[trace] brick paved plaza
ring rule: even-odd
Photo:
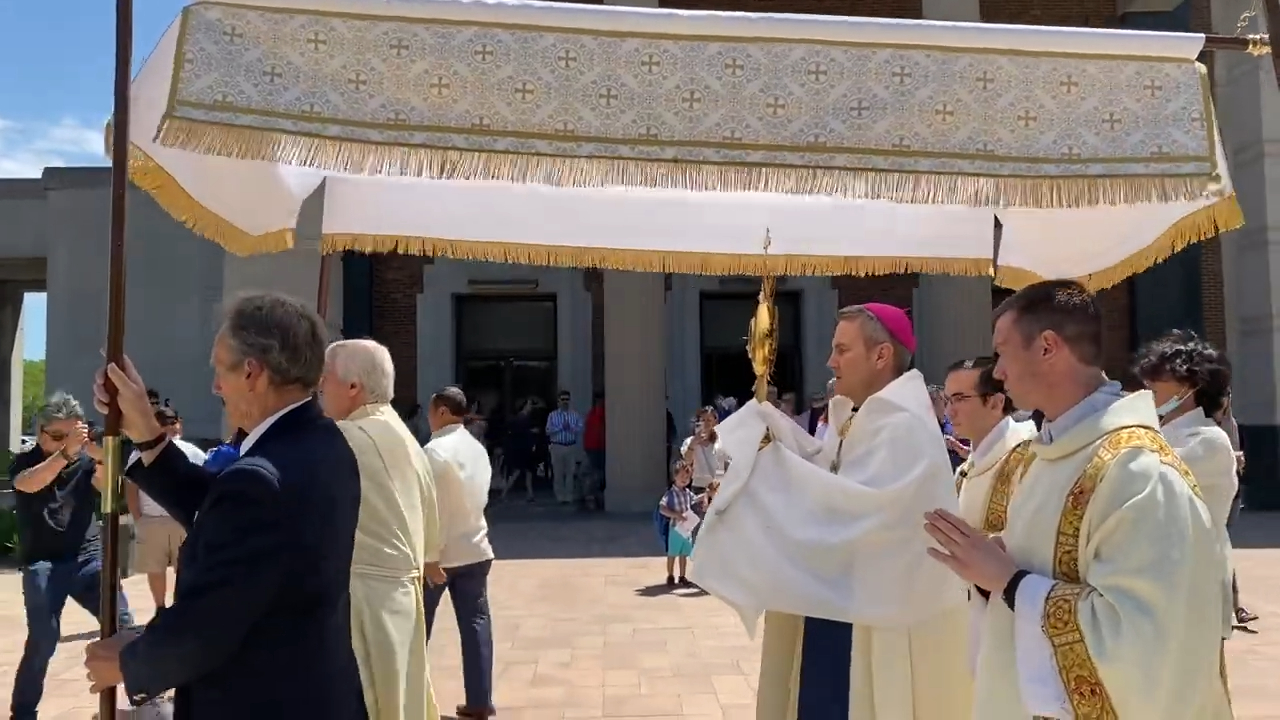
[[[500,508],[494,524],[495,545],[501,559],[495,566],[490,590],[495,620],[497,705],[502,719],[519,720],[574,718],[649,718],[720,719],[753,718],[754,687],[760,651],[727,609],[714,599],[688,590],[670,594],[656,585],[663,580],[662,560],[651,556],[655,543],[649,518],[584,519],[547,510],[506,518]],[[1280,610],[1280,515],[1245,515],[1236,536],[1238,566],[1247,604],[1262,616],[1257,635],[1238,633],[1227,646],[1235,706],[1239,720],[1280,719],[1280,646],[1272,640]],[[96,709],[96,698],[88,695],[81,662],[84,643],[97,627],[93,618],[71,606],[64,617],[64,640],[52,664],[41,718],[84,720]],[[6,707],[24,633],[20,583],[13,570],[0,574],[0,694]],[[456,631],[447,606],[430,651],[436,695],[446,716],[463,697]],[[151,611],[143,579],[134,577],[125,582],[130,598],[146,619]]]

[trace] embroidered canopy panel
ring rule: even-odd
[[[669,32],[561,26],[549,15],[544,24],[358,14],[293,7],[256,7],[209,2],[184,10],[162,140],[166,145],[366,174],[523,181],[572,186],[614,185],[831,194],[905,201],[1054,208],[1199,196],[1217,181],[1213,113],[1204,69],[1190,58],[908,44],[876,37],[873,24],[849,34],[866,40],[828,40],[770,37],[765,22],[754,36],[679,33],[678,15],[668,17]]]
[[[1012,288],[1046,277],[1076,277],[1095,289],[1113,284],[1192,243],[1242,224],[1200,64],[1201,35],[552,4],[519,0],[249,0],[191,3],[170,27],[133,81],[130,178],[193,230],[242,255],[293,248],[303,200],[323,195],[322,251],[402,252],[476,260],[660,272],[819,275],[913,272],[987,275]]]

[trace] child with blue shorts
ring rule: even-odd
[[[692,479],[692,466],[683,459],[675,463],[672,475],[672,483],[664,495],[657,510],[668,520],[666,567],[667,571],[666,584],[671,587],[692,585],[686,576],[688,559],[693,549],[693,538],[678,531],[676,525],[692,513],[694,508],[702,505],[706,502],[707,494],[695,496],[689,487]],[[678,582],[675,574],[677,559],[679,566]]]

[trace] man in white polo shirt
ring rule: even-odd
[[[128,481],[125,485],[126,501],[130,513],[134,520],[136,535],[134,566],[138,572],[145,574],[157,611],[166,607],[167,569],[177,566],[178,551],[187,534],[178,521],[174,519],[157,503],[140,490],[134,483]],[[178,448],[195,464],[202,465],[207,455],[196,446],[181,439],[182,425],[179,415],[169,406],[156,409],[156,419]],[[136,450],[129,459],[129,466],[139,457]]]
[[[467,399],[461,389],[451,386],[440,390],[431,397],[427,410],[432,436],[425,449],[435,481],[443,546],[439,560],[448,578],[445,583],[428,587],[425,592],[428,642],[437,608],[445,590],[449,592],[460,634],[465,694],[465,703],[456,708],[456,717],[460,720],[487,718],[495,714],[492,702],[493,643],[487,589],[487,580],[494,555],[488,539],[487,521],[484,514],[491,482],[491,464],[484,446],[464,429],[463,422],[468,412]]]

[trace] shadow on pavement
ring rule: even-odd
[[[1268,512],[1253,512],[1244,510],[1230,529],[1231,542],[1234,549],[1267,549],[1280,548],[1280,513]]]
[[[662,556],[662,549],[654,530],[651,515],[587,513],[566,506],[536,504],[517,506],[512,505],[491,507],[487,514],[490,525],[490,539],[498,560],[614,558],[645,558]]]

